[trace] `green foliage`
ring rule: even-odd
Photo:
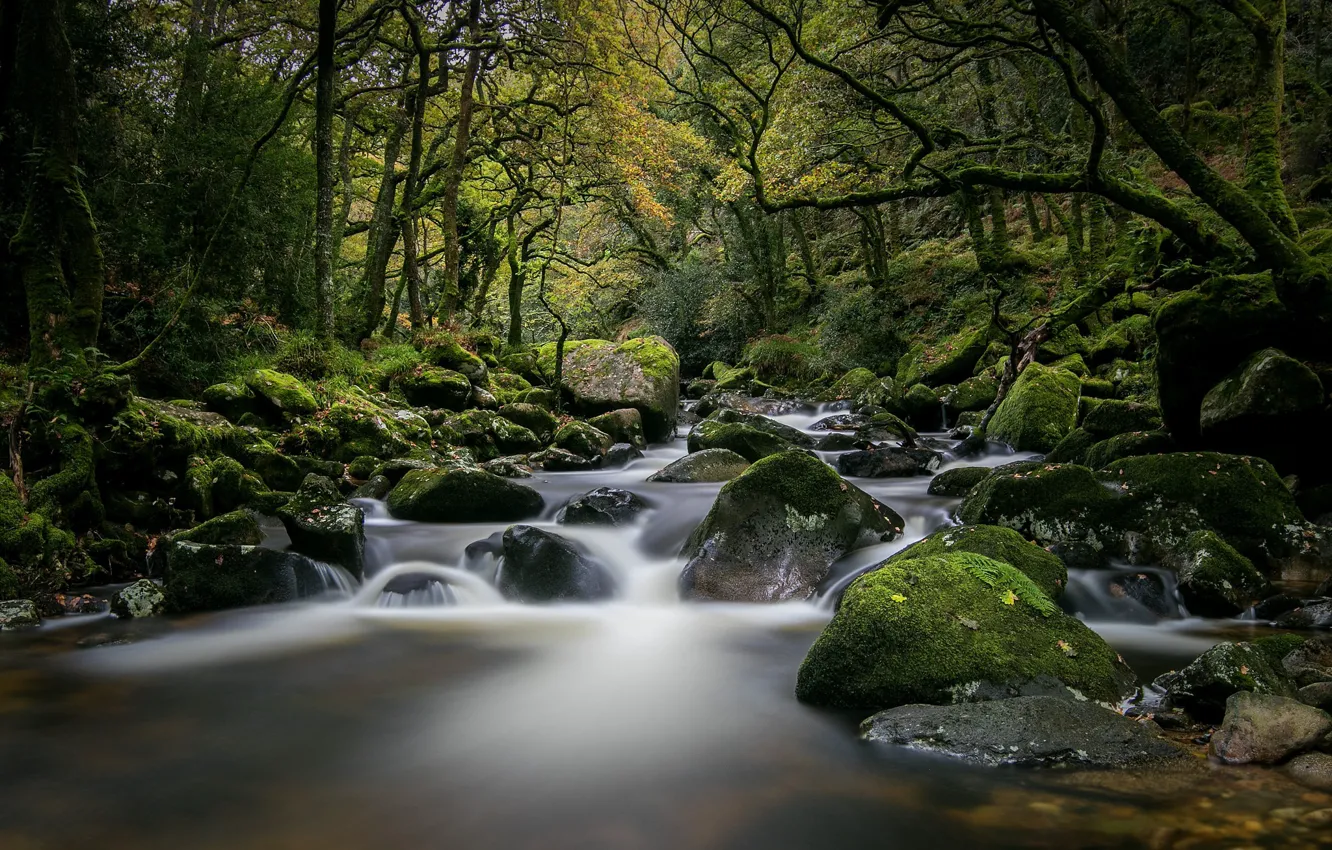
[[[1058,612],[1059,608],[1029,577],[1009,564],[976,553],[959,552],[952,556],[968,573],[989,587],[998,590],[1003,594],[1011,592],[1018,600],[1032,607],[1045,618]]]
[[[745,349],[742,362],[753,368],[758,379],[770,383],[805,382],[818,376],[822,352],[817,345],[784,335],[773,335],[760,338],[750,343]]]
[[[898,299],[893,294],[865,286],[854,287],[832,286],[826,294],[821,313],[818,340],[823,352],[826,367],[836,372],[860,367],[875,369],[885,362],[895,362],[906,349],[901,337],[896,313],[900,307]]]
[[[320,380],[336,376],[353,380],[365,371],[365,360],[361,355],[354,353],[335,343],[326,346],[317,339],[312,332],[298,331],[289,334],[283,339],[273,358],[273,368],[309,380]]]
[[[755,317],[723,279],[718,268],[692,257],[670,271],[656,273],[643,293],[639,312],[653,332],[666,338],[680,355],[682,373],[697,374],[711,361],[737,362],[745,342],[755,329]]]

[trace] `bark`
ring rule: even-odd
[[[1022,192],[1023,203],[1031,240],[1035,242],[1042,241],[1045,236],[1033,196],[1031,192]]]
[[[808,281],[812,289],[816,291],[822,286],[822,279],[810,240],[806,231],[803,219],[797,211],[793,211],[790,215],[793,231]]]
[[[485,256],[479,282],[473,301],[472,318],[471,325],[475,328],[481,325],[485,307],[490,291],[498,274],[500,258],[497,253],[488,250]],[[498,222],[492,217],[489,221],[487,227],[487,238],[492,246],[495,238],[495,232]]]
[[[414,331],[423,328],[424,318],[421,299],[421,286],[415,228],[415,202],[417,194],[423,148],[424,114],[428,98],[431,73],[431,57],[429,52],[418,47],[418,85],[412,96],[412,112],[411,139],[408,170],[404,183],[402,202],[399,217],[401,224],[404,252],[404,266],[408,291],[410,323]]]
[[[333,220],[335,165],[333,134],[333,112],[335,69],[336,14],[337,0],[320,0],[317,51],[316,112],[315,132],[316,180],[315,268],[316,335],[326,345],[332,342],[334,331],[333,292],[333,259],[334,229]]]
[[[339,148],[338,163],[338,174],[340,183],[341,201],[338,211],[334,217],[333,254],[335,265],[341,258],[341,249],[353,201],[353,185],[351,167],[352,140],[354,133],[354,118],[350,113],[346,118]]]
[[[482,49],[472,45],[468,50],[468,57],[462,81],[453,152],[444,179],[441,214],[445,242],[444,261],[444,320],[451,321],[457,309],[460,299],[460,242],[457,217],[458,195],[466,165],[475,103],[475,88],[481,65]],[[469,38],[475,43],[479,38],[480,0],[472,0],[469,8],[468,21]]]
[[[1268,13],[1262,20],[1249,20],[1249,28],[1255,40],[1255,50],[1253,83],[1255,100],[1248,122],[1248,146],[1245,163],[1245,189],[1254,197],[1283,234],[1294,239],[1298,230],[1282,180],[1280,135],[1285,87],[1285,40],[1287,13],[1285,0],[1267,0]]]
[[[381,324],[385,307],[387,267],[398,238],[398,228],[394,221],[394,211],[397,191],[396,168],[405,129],[401,120],[394,120],[388,131],[383,158],[383,168],[375,205],[367,234],[365,267],[365,288],[362,312],[361,339],[369,338]]]

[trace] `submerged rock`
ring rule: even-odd
[[[1272,764],[1283,760],[1291,755],[1311,748],[1332,731],[1332,714],[1283,696],[1255,694],[1247,691],[1240,691],[1227,699],[1224,719],[1220,729],[1210,739],[1210,753],[1222,762],[1230,764]]]
[[[647,507],[647,503],[639,496],[629,491],[607,487],[600,487],[572,499],[557,513],[556,521],[561,524],[578,525],[603,525],[616,526],[630,524]]]
[[[117,592],[111,602],[111,611],[118,617],[124,619],[136,619],[160,615],[165,609],[165,594],[157,584],[148,579],[141,579]]]
[[[681,593],[686,599],[701,600],[767,602],[809,598],[828,574],[831,564],[850,550],[866,544],[894,538],[901,533],[903,519],[859,489],[842,480],[829,466],[802,452],[790,451],[760,460],[723,487],[706,519],[694,532],[683,550],[690,560],[681,577]]]
[[[735,452],[723,448],[701,449],[675,461],[650,476],[647,480],[651,482],[690,483],[715,483],[728,481],[743,473],[751,464],[746,458]]]
[[[1154,724],[1138,722],[1095,704],[1050,696],[1028,696],[955,706],[906,705],[878,713],[862,723],[861,737],[870,742],[903,746],[915,750],[937,753],[985,766],[1053,767],[1064,766],[1115,768],[1137,767],[1185,757],[1185,751],[1161,737]]]
[[[1020,451],[1049,452],[1074,428],[1081,385],[1078,376],[1067,370],[1048,367],[1033,362],[1019,375],[989,425],[987,437],[1007,443]]]
[[[505,597],[526,603],[537,603],[563,601],[592,601],[609,597],[613,592],[613,584],[608,572],[573,543],[557,535],[530,526],[518,525],[505,530],[503,537],[504,561],[499,574],[498,588]]]
[[[456,467],[408,472],[389,494],[387,502],[391,514],[396,518],[427,522],[488,522],[518,520],[539,514],[545,501],[537,491],[479,469]]]
[[[914,703],[946,704],[1061,689],[1075,698],[1115,704],[1134,687],[1134,675],[1111,648],[1080,621],[1063,613],[1036,582],[1008,563],[972,553],[952,552],[946,555],[891,560],[854,581],[846,591],[836,615],[811,648],[799,670],[796,694],[801,701],[828,707],[881,709]]]

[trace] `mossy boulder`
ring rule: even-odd
[[[604,340],[585,340],[569,342],[565,347],[562,379],[565,391],[570,395],[573,408],[580,415],[596,415],[627,407],[636,408],[642,416],[645,437],[651,442],[670,440],[675,431],[679,401],[679,358],[670,344],[660,337],[643,337],[616,343]],[[549,344],[540,348],[538,354],[544,372],[553,377],[555,345]]]
[[[517,525],[505,530],[503,537],[504,564],[498,578],[498,588],[506,598],[530,604],[554,602],[593,601],[611,597],[614,587],[610,573],[578,545],[558,535],[531,526]]]
[[[1151,319],[1148,315],[1138,314],[1126,318],[1106,328],[1091,346],[1088,352],[1087,360],[1093,368],[1118,360],[1139,360],[1154,342],[1154,336]]]
[[[1153,406],[1130,401],[1112,400],[1094,400],[1086,404],[1080,427],[1094,436],[1103,439],[1128,432],[1157,430],[1161,428],[1162,421],[1159,409]]]
[[[318,405],[312,393],[297,377],[270,369],[256,369],[245,376],[245,384],[256,396],[260,409],[283,416],[304,416],[314,414],[318,409]]]
[[[482,358],[465,349],[454,339],[445,335],[438,335],[422,340],[421,344],[422,354],[429,364],[464,375],[470,383],[480,386],[486,386],[488,377],[488,368]]]
[[[78,548],[73,534],[50,522],[43,514],[26,512],[15,485],[7,475],[0,473],[0,557],[8,566],[7,574],[22,595],[41,596],[64,589],[71,578],[78,579],[84,578],[90,568],[87,559]]]
[[[534,387],[534,388],[520,392],[514,402],[531,404],[551,410],[555,410],[559,405],[559,396],[554,390],[543,387]]]
[[[610,436],[615,443],[627,443],[639,449],[646,448],[647,442],[644,433],[641,414],[635,408],[626,408],[605,413],[589,419],[588,424]]]
[[[256,412],[257,399],[256,394],[246,384],[239,382],[224,382],[207,387],[201,394],[200,399],[210,411],[220,414],[233,422],[237,422],[243,414]]]
[[[943,403],[938,391],[920,382],[910,387],[898,404],[898,408],[905,419],[915,428],[927,431],[937,431],[944,427],[944,412]]]
[[[687,439],[687,447],[691,454],[709,450],[725,450],[743,457],[746,461],[754,462],[766,457],[792,450],[792,444],[774,434],[747,424],[722,422],[709,419],[698,424],[690,433]]]
[[[246,469],[256,474],[269,489],[290,491],[298,487],[305,474],[295,459],[279,451],[270,443],[257,437],[244,443],[236,452],[237,457]],[[218,486],[214,485],[214,494],[219,492]],[[225,508],[223,504],[214,507]],[[215,471],[218,465],[214,464]]]
[[[1064,692],[1067,696],[1113,705],[1134,688],[1134,675],[1105,641],[1072,616],[1065,615],[1027,576],[1009,564],[969,552],[893,560],[855,580],[846,591],[836,615],[809,651],[798,673],[796,693],[799,700],[820,706],[879,710],[907,704],[947,704],[1021,695]]]
[[[890,440],[904,440],[914,442],[918,436],[916,430],[909,424],[898,416],[889,412],[883,411],[871,415],[869,423],[856,430],[856,439],[872,442],[882,442]]]
[[[587,422],[573,420],[558,428],[554,438],[554,445],[586,459],[602,458],[615,442],[612,437]]]
[[[743,424],[776,436],[791,445],[802,448],[812,448],[816,443],[817,439],[800,430],[777,421],[759,413],[751,413],[729,408],[721,408],[712,413],[708,418],[713,421],[729,424]]]
[[[1272,657],[1273,653],[1259,641],[1251,642],[1222,643],[1213,647],[1182,669],[1164,674],[1153,681],[1153,689],[1164,693],[1163,701],[1168,706],[1183,709],[1198,721],[1215,724],[1223,720],[1227,698],[1240,691],[1291,697],[1298,695],[1296,685],[1282,669],[1280,659]]]
[[[973,375],[976,366],[985,352],[990,342],[988,328],[971,327],[933,345],[916,344],[899,360],[896,375],[897,385],[908,387],[918,383],[923,383],[933,386],[958,383]]]
[[[477,460],[484,461],[493,459],[503,454],[496,443],[494,424],[497,419],[502,419],[495,412],[478,410],[468,410],[449,417],[440,424],[439,433],[447,433],[451,442],[465,447],[470,450]],[[515,425],[510,420],[504,420],[507,425]]]
[[[166,549],[165,609],[171,613],[190,613],[288,602],[297,599],[299,590],[298,568],[309,566],[299,555],[254,546],[212,545],[173,540]]]
[[[986,410],[994,401],[997,396],[998,381],[990,375],[982,375],[969,378],[957,385],[942,399],[951,417],[963,412]]]
[[[1170,435],[1166,431],[1156,430],[1152,431],[1123,433],[1096,443],[1087,450],[1082,463],[1092,468],[1105,468],[1124,458],[1174,452],[1178,448]]]
[[[521,375],[508,371],[500,371],[492,370],[489,375],[490,389],[500,405],[514,403],[520,394],[532,388],[532,384]]]
[[[120,619],[139,619],[159,615],[165,611],[165,594],[157,584],[148,579],[140,579],[116,593],[111,602],[111,611]]]
[[[714,448],[697,451],[673,462],[646,479],[651,482],[690,483],[715,483],[729,481],[744,472],[750,465],[750,461],[736,452],[721,448]]]
[[[518,402],[504,405],[497,410],[499,416],[532,432],[542,443],[549,443],[559,425],[559,421],[547,408],[531,403]]]
[[[321,561],[340,565],[358,579],[363,573],[365,549],[364,516],[362,509],[343,500],[335,483],[331,479],[309,474],[289,502],[277,512],[291,540],[291,549]]]
[[[166,472],[182,477],[190,457],[234,452],[236,447],[247,439],[246,433],[219,414],[185,407],[155,400],[136,397],[111,420],[102,437],[104,451],[99,455],[99,481],[123,486],[145,484],[147,490],[159,486]]]
[[[1059,558],[1010,529],[997,526],[971,525],[944,529],[935,533],[891,557],[886,563],[902,560],[912,560],[961,552],[977,554],[1011,565],[1027,576],[1052,600],[1057,600],[1063,593],[1067,585],[1067,569]]]
[[[537,451],[544,447],[545,442],[528,428],[502,417],[497,417],[490,422],[490,429],[497,449],[501,455],[523,454]]]
[[[343,462],[349,462],[360,456],[370,456],[385,459],[405,454],[413,446],[395,420],[390,417],[381,409],[364,404],[336,403],[329,409],[325,422],[338,430],[341,442],[331,458]]]
[[[686,543],[684,554],[689,560],[679,581],[683,597],[695,600],[770,602],[809,598],[828,574],[831,564],[853,548],[898,537],[904,524],[900,517],[845,480],[820,460],[800,451],[789,451],[759,460],[722,488],[710,512]]]
[[[1068,463],[1087,465],[1087,452],[1101,440],[1083,428],[1075,428],[1056,444],[1045,456],[1046,462],[1063,464]]]
[[[1020,374],[989,424],[987,437],[1007,443],[1020,451],[1047,452],[1054,448],[1075,426],[1081,384],[1079,378],[1069,371],[1031,363]]]
[[[247,510],[238,510],[215,517],[192,528],[171,535],[171,540],[175,541],[211,545],[257,546],[264,541],[264,533],[253,513]]]
[[[545,501],[536,490],[476,468],[454,467],[408,472],[388,495],[387,504],[390,512],[395,518],[425,522],[497,522],[522,520],[539,514]]]
[[[0,600],[0,632],[15,631],[38,627],[41,623],[41,619],[36,605],[32,600],[22,599]]]
[[[1224,451],[1245,451],[1263,454],[1286,472],[1304,467],[1308,448],[1301,443],[1283,440],[1279,435],[1311,432],[1325,425],[1324,411],[1326,392],[1319,378],[1308,366],[1276,349],[1267,348],[1251,356],[1207,392],[1201,403],[1199,424],[1202,438],[1208,446]]]
[[[467,377],[458,372],[435,366],[423,366],[398,378],[398,385],[407,401],[414,406],[459,411],[465,409],[473,394],[473,387]]]
[[[757,379],[753,368],[740,366],[733,367],[720,363],[713,363],[713,370],[716,382],[715,389],[722,392],[731,391],[748,392],[750,385]]]
[[[954,498],[963,497],[975,486],[992,474],[993,470],[988,467],[956,467],[939,473],[931,479],[927,492],[932,495]]]
[[[829,402],[847,400],[853,401],[857,406],[873,405],[878,406],[886,406],[897,396],[897,383],[891,378],[882,378],[867,368],[856,368],[844,374],[826,390],[816,397],[819,402]]]
[[[1173,551],[1167,563],[1177,571],[1179,592],[1191,614],[1206,617],[1230,617],[1241,613],[1270,592],[1269,582],[1250,561],[1210,530],[1198,530],[1190,534]]]

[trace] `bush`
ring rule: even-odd
[[[322,380],[337,376],[354,380],[365,370],[363,357],[335,342],[326,347],[313,334],[301,331],[288,334],[282,341],[273,360],[273,365],[277,370],[309,380]]]
[[[667,339],[680,355],[682,375],[698,375],[709,362],[720,360],[732,363],[739,360],[744,343],[756,329],[753,313],[723,278],[718,268],[692,257],[677,268],[655,274],[644,289],[640,311],[647,324],[645,333],[659,335]]]
[[[760,380],[769,383],[776,381],[799,382],[812,380],[819,375],[823,354],[819,346],[784,335],[772,335],[758,338],[746,348],[742,362],[752,367]]]
[[[861,367],[874,369],[884,362],[895,362],[906,349],[899,332],[894,314],[895,299],[868,286],[853,287],[835,287],[829,290],[822,315],[819,339],[825,358],[823,365],[829,371],[842,372]]]

